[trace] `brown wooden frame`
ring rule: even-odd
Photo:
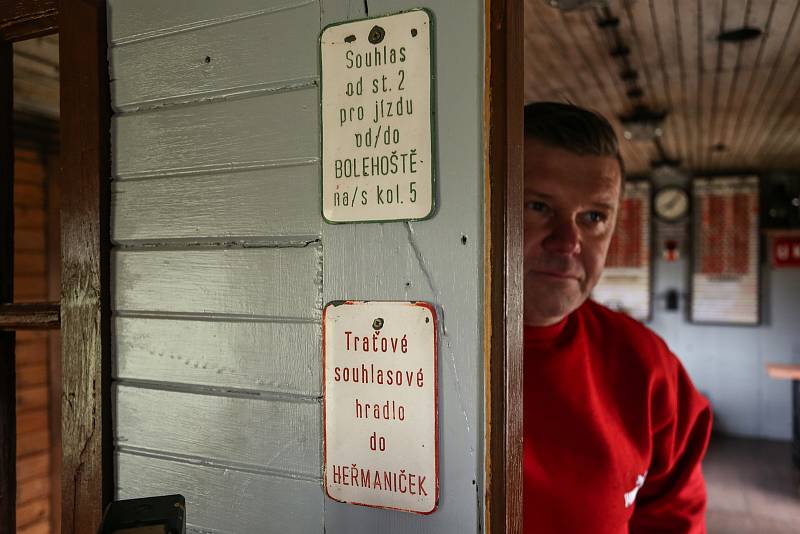
[[[44,303],[4,304],[0,303],[0,329],[14,330],[21,329],[56,329],[60,327],[60,307],[59,303],[50,302]]]
[[[523,30],[524,4],[522,0],[490,0],[487,5],[486,36],[487,80],[485,110],[485,158],[487,169],[486,296],[486,403],[486,465],[487,486],[486,505],[487,531],[491,533],[521,533],[523,528],[522,497],[523,346],[523,286],[522,267],[523,235],[522,216],[523,182],[523,121],[524,103],[523,80]]]
[[[62,534],[96,533],[101,522],[103,509],[113,496],[113,477],[110,405],[110,280],[109,258],[110,120],[111,116],[107,59],[106,2],[102,0],[60,0],[59,21],[59,47],[61,83],[61,203],[62,275],[61,321],[63,375],[62,384]]]
[[[0,0],[0,185],[0,250],[13,250],[13,205],[13,162],[11,42],[58,32],[61,80],[61,160],[62,296],[60,310],[62,342],[62,532],[66,534],[97,532],[105,505],[112,499],[113,481],[110,414],[109,213],[110,137],[110,108],[106,35],[106,3],[102,0]],[[15,420],[13,332],[0,332],[0,534],[15,532]],[[1,254],[0,258],[0,304],[10,304],[13,294],[13,254]],[[12,324],[9,318],[5,327],[30,328],[33,324]],[[0,310],[16,312],[19,320],[18,305]],[[41,314],[32,314],[32,320],[41,322]],[[49,323],[54,324],[51,306]]]
[[[0,42],[9,43],[58,32],[58,9],[57,0],[0,0]]]
[[[8,254],[4,251],[13,251],[14,216],[13,205],[13,136],[12,125],[13,87],[12,83],[13,65],[13,54],[11,42],[0,41],[0,304],[11,302],[13,298],[13,254]],[[16,472],[16,407],[15,352],[15,335],[13,331],[0,331],[0,534],[15,533]]]

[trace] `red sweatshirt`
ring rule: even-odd
[[[708,443],[711,426],[711,412],[707,401],[696,391],[681,364],[659,337],[636,321],[589,300],[560,323],[546,327],[525,327],[524,398],[524,533],[533,534],[705,533],[705,487],[700,464]]]

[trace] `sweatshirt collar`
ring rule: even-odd
[[[561,335],[569,321],[569,320],[573,313],[571,313],[558,322],[547,326],[536,326],[524,325],[524,338],[525,342],[540,342],[553,341]]]

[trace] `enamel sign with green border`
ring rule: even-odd
[[[432,16],[428,11],[420,9],[397,14],[327,26],[320,35],[321,78],[321,143],[322,215],[330,223],[418,220],[430,217],[435,207],[434,106],[432,87]]]

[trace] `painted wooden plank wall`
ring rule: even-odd
[[[425,222],[330,226],[319,221],[318,159],[319,137],[317,35],[324,24],[418,7],[408,1],[286,0],[192,1],[108,0],[114,97],[113,150],[114,330],[118,498],[179,492],[187,497],[190,528],[195,532],[476,533],[482,530],[483,463],[482,388],[483,188],[482,131],[483,79],[483,2],[456,3],[440,0],[427,2],[435,17],[439,140],[439,204],[435,218]],[[321,457],[319,317],[322,302],[342,298],[428,300],[438,306],[442,327],[440,365],[440,507],[432,516],[422,516],[343,505],[325,499],[321,486]]]
[[[172,314],[199,314],[249,316],[302,320],[314,320],[320,316],[321,253],[319,245],[314,244],[304,247],[260,248],[227,248],[223,246],[200,249],[117,249],[112,256],[114,274],[112,304],[116,312],[156,312]]]
[[[282,10],[307,4],[318,4],[317,0],[231,0],[224,2],[188,0],[174,0],[170,2],[164,2],[160,0],[108,0],[109,15],[109,41],[112,46],[184,32],[209,26],[218,25],[248,17],[277,12]]]
[[[320,229],[319,206],[307,200],[319,196],[319,165],[301,165],[224,174],[218,173],[190,176],[181,176],[165,179],[119,180],[112,184],[112,232],[116,243],[125,244],[145,243],[152,240],[202,242],[222,238],[226,241],[253,242],[257,241],[295,243],[300,244],[317,238]]]
[[[110,60],[116,69],[130,74],[113,82],[112,89],[117,110],[127,110],[156,103],[179,102],[220,96],[282,89],[286,86],[308,84],[316,78],[317,69],[316,50],[317,29],[319,25],[319,6],[314,2],[306,2],[294,7],[259,11],[229,20],[222,24],[208,26],[201,31],[181,31],[163,38],[152,38],[110,47]],[[170,54],[159,53],[166,46],[170,48]],[[153,62],[152,57],[159,57],[161,61]]]
[[[305,164],[318,162],[318,138],[307,134],[318,129],[318,93],[316,87],[302,87],[285,92],[261,94],[251,98],[228,99],[217,102],[203,102],[152,109],[135,113],[116,115],[112,120],[112,171],[116,179],[173,175],[177,174],[269,168],[292,164]]]
[[[274,533],[301,534],[323,532],[322,513],[324,495],[318,482],[270,476],[257,472],[172,461],[156,457],[119,453],[116,458],[118,480],[125,482],[116,489],[119,498],[133,498],[148,495],[183,493],[187,498],[187,515],[192,525],[203,525],[202,529],[192,528],[195,532],[255,533]],[[190,494],[185,488],[194,488]]]
[[[243,396],[231,396],[212,391],[197,393],[124,385],[120,383],[115,388],[116,439],[121,449],[155,450],[161,453],[191,459],[199,459],[213,464],[263,470],[276,474],[300,476],[312,480],[320,475],[321,412],[318,399],[274,398],[251,394]],[[212,429],[208,424],[209,420],[215,423]]]
[[[323,532],[323,506],[321,483],[321,358],[319,350],[322,271],[320,233],[318,159],[318,108],[316,44],[320,21],[319,3],[310,1],[150,2],[109,1],[113,122],[112,214],[113,268],[114,429],[117,447],[117,498],[179,492],[186,496],[190,530],[197,532]]]
[[[116,377],[142,381],[163,381],[165,377],[176,384],[195,384],[208,387],[238,389],[252,391],[268,391],[287,394],[320,396],[321,392],[320,347],[320,326],[314,323],[278,322],[257,322],[244,320],[196,319],[172,319],[117,316],[113,324],[116,359]],[[202,352],[197,351],[196,347],[204,347]]]

